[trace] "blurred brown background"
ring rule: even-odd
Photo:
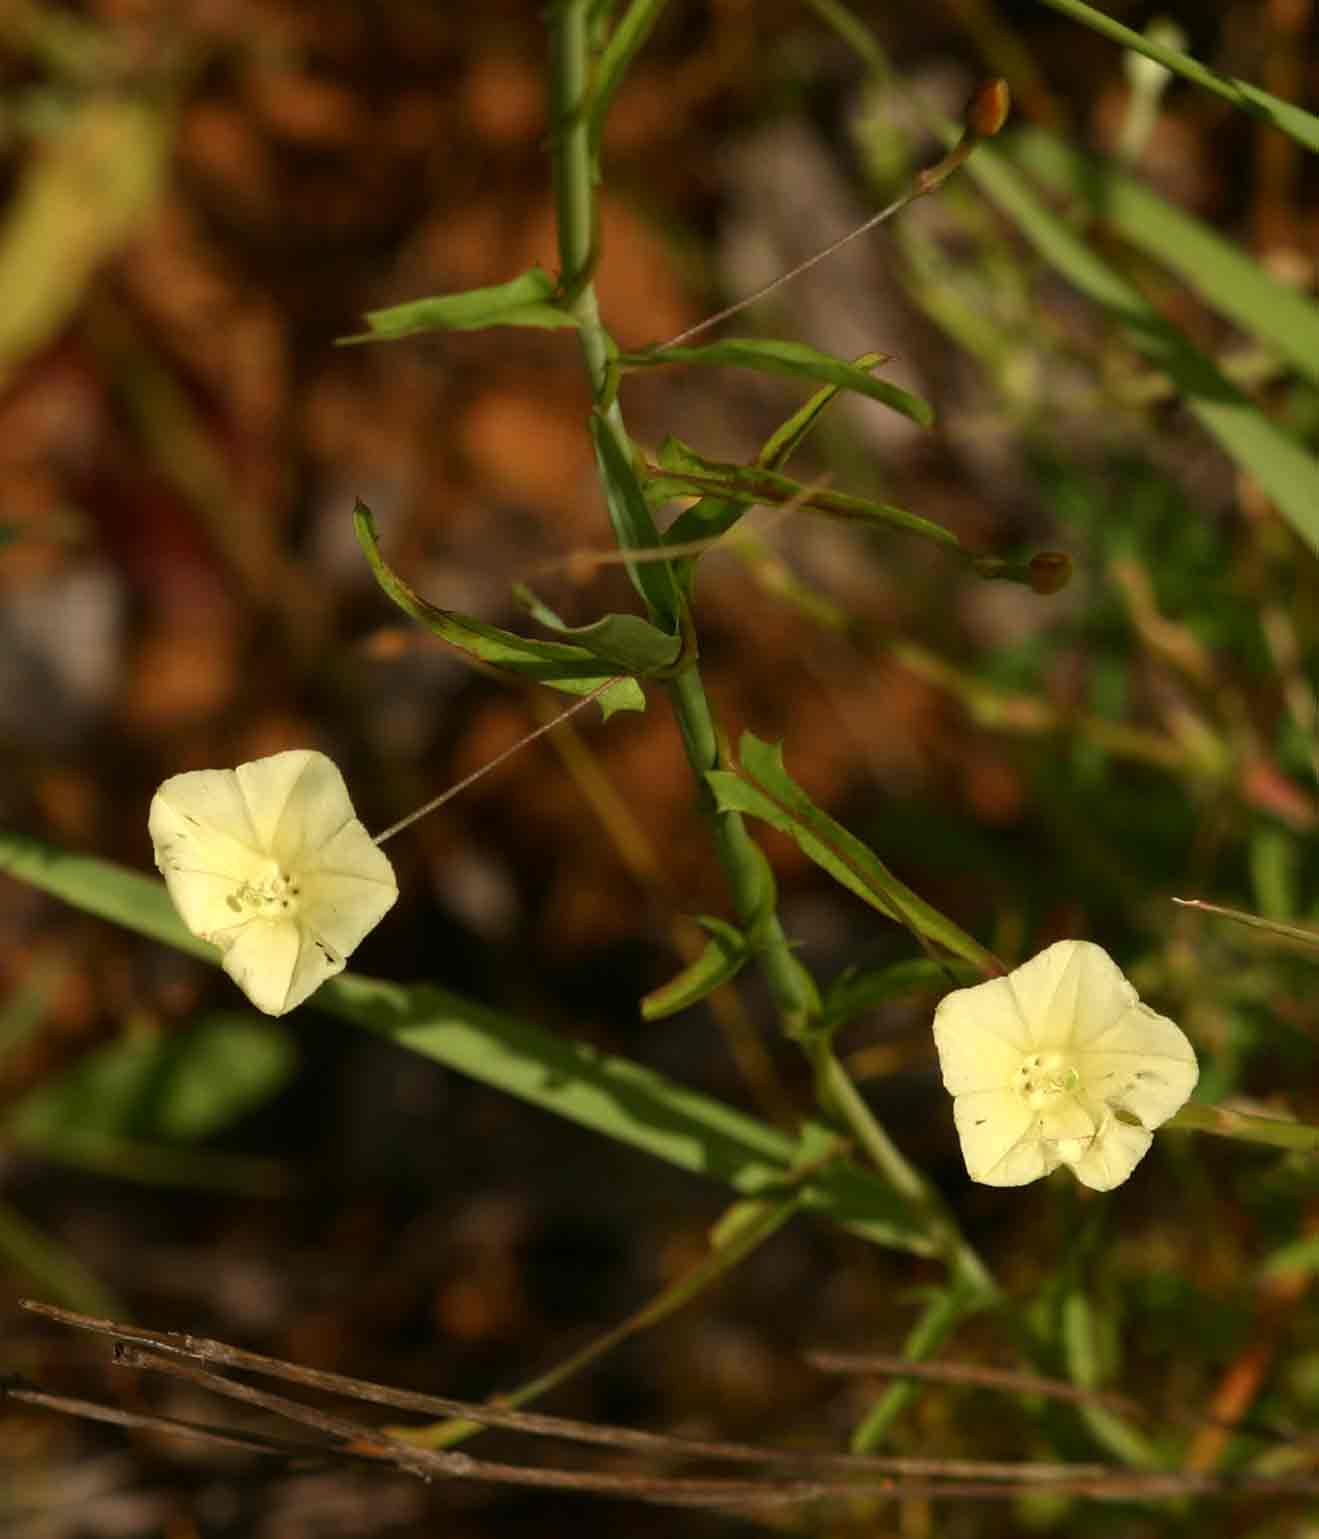
[[[96,3],[2,6],[0,158],[0,820],[146,870],[146,804],[165,775],[311,745],[337,758],[367,826],[383,827],[543,720],[532,701],[401,622],[375,588],[351,535],[353,497],[372,504],[390,560],[432,601],[505,625],[523,625],[509,588],[526,580],[575,622],[631,601],[615,570],[580,581],[580,552],[609,546],[584,423],[588,395],[570,334],[498,332],[376,347],[335,347],[375,307],[557,266],[543,106],[544,27],[537,3]],[[84,1266],[130,1318],[234,1339],[318,1366],[474,1398],[515,1385],[621,1317],[698,1259],[725,1195],[302,1010],[289,1022],[302,1067],[284,1090],[224,1132],[221,1149],[276,1162],[267,1196],[135,1182],[9,1153],[5,1199]],[[392,845],[403,897],[353,966],[465,990],[769,1115],[811,1100],[797,1056],[766,1040],[757,1083],[703,1011],[645,1029],[635,1001],[677,969],[668,921],[727,907],[671,719],[660,697],[643,718],[576,719],[581,738],[658,853],[664,882],[639,882],[561,755],[540,741]],[[808,11],[786,0],[674,0],[608,119],[600,292],[607,322],[624,345],[664,339],[837,235],[872,208],[854,129],[871,112],[897,166],[934,157],[902,100],[864,96],[860,66]],[[898,830],[936,807],[945,836],[894,849],[896,867],[966,924],[991,935],[1016,871],[1051,855],[1020,757],[884,648],[847,649],[771,594],[753,569],[720,554],[703,567],[699,613],[707,680],[726,728],[786,738],[789,768],[822,803]],[[557,1497],[446,1489],[335,1467],[301,1474],[13,1409],[0,1411],[0,1459],[24,1536],[580,1533],[723,1533],[744,1525]],[[869,1391],[839,1388],[801,1363],[813,1344],[894,1349],[911,1319],[921,1266],[798,1222],[698,1309],[625,1347],[553,1402],[566,1413],[739,1438],[845,1437]],[[908,297],[882,231],[784,291],[752,324],[850,355],[875,347],[898,355],[892,375],[937,403],[942,427],[926,436],[876,406],[846,407],[800,469],[914,508],[987,551],[1066,544],[987,382]],[[196,1013],[241,1003],[224,977],[0,880],[0,990],[42,989],[43,1026],[0,1064],[0,1093],[15,1100],[108,1040],[183,1032]],[[1115,50],[1038,6],[943,0],[921,6],[862,4],[905,82],[950,114],[1016,47],[1022,111],[1109,149],[1127,92]],[[1029,635],[1081,600],[964,582],[935,551],[792,518],[766,536],[797,573],[882,639],[913,634],[982,650]],[[1265,149],[1222,104],[1178,89],[1145,155],[1163,190],[1281,264],[1310,261],[1315,235],[1286,146]],[[671,430],[717,458],[747,457],[801,396],[755,376],[690,371],[639,378],[624,393],[633,434],[652,446]],[[890,1076],[870,1087],[911,1154],[960,1191],[963,1184],[918,1000],[875,1017],[851,1044]],[[822,970],[908,954],[907,943],[772,840],[789,931]],[[1287,95],[1308,8],[1223,2],[1175,5],[1191,48]],[[41,1287],[11,1263],[3,1304],[14,1369],[101,1399],[161,1401],[83,1342],[35,1329],[13,1302]],[[1173,423],[1156,451],[1216,518],[1236,492],[1215,456]],[[1057,389],[1057,440],[1084,458],[1095,423]],[[965,1218],[1000,1255],[1013,1252],[1000,1207],[965,1198]],[[1068,933],[1078,914],[1064,882],[1033,913],[1044,933]],[[959,238],[933,199],[906,217],[957,260]],[[915,1447],[937,1398],[900,1435]],[[753,984],[746,998],[758,1032],[769,1020]],[[1109,3],[1134,26],[1151,8]]]

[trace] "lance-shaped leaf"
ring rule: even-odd
[[[603,671],[600,659],[582,646],[527,638],[436,606],[421,598],[383,559],[370,509],[359,500],[353,509],[356,534],[380,587],[405,613],[463,652],[508,672],[569,693],[589,694],[607,684],[597,698],[606,719],[616,710],[645,710],[645,698],[635,678],[618,678],[610,685],[611,672]]]
[[[745,368],[838,386],[878,401],[926,428],[934,422],[934,410],[926,401],[874,375],[868,370],[799,342],[774,339],[727,338],[710,344],[690,347],[663,347],[619,354],[618,362],[624,369],[633,370],[679,363]]]
[[[600,474],[615,535],[623,551],[636,552],[642,558],[625,562],[629,577],[657,622],[676,635],[679,629],[682,604],[671,567],[666,559],[646,559],[646,552],[662,552],[664,546],[636,472],[612,423],[596,410],[591,416],[590,425]]]
[[[880,912],[973,965],[983,974],[998,975],[1002,970],[996,958],[969,935],[895,877],[872,850],[816,806],[784,770],[781,745],[767,743],[746,732],[740,742],[741,771],[715,770],[705,775],[721,811],[733,811],[761,819],[792,839],[802,851],[843,885]]]
[[[535,266],[511,281],[454,294],[430,297],[374,311],[365,315],[370,331],[340,339],[341,345],[394,340],[434,332],[478,330],[501,326],[555,329],[576,326],[573,315],[555,301],[555,281],[543,270]]]
[[[965,551],[956,535],[941,525],[898,506],[824,488],[812,488],[778,472],[761,467],[705,462],[706,468],[700,471],[654,468],[648,479],[651,496],[673,497],[710,494],[746,507],[759,504],[777,506],[794,505],[832,517],[873,527],[921,535],[948,548]]]
[[[711,937],[701,955],[668,983],[644,997],[641,1002],[641,1013],[647,1021],[662,1019],[692,1006],[735,977],[752,954],[753,948],[739,929],[713,916],[701,916],[698,921]]]
[[[578,627],[569,626],[525,585],[519,583],[514,589],[515,596],[539,624],[568,636],[595,656],[624,673],[641,676],[659,675],[672,667],[681,652],[681,638],[665,633],[638,616],[627,614],[610,614],[593,623]]]
[[[835,1028],[850,1022],[866,1011],[896,998],[923,991],[943,991],[951,980],[959,985],[975,983],[980,976],[979,970],[953,960],[937,962],[927,957],[910,959],[879,968],[849,968],[833,980],[825,992],[822,1004],[821,1021],[826,1027]]]
[[[748,510],[750,503],[707,494],[683,511],[663,534],[666,544],[678,546],[716,540],[733,528]],[[780,470],[821,418],[824,411],[841,393],[842,386],[829,385],[816,392],[768,438],[757,456],[756,465],[769,470]],[[700,457],[688,446],[671,437],[661,447],[658,463],[669,468],[697,470]],[[689,593],[697,557],[686,554],[675,559],[674,569],[684,593]],[[885,355],[871,352],[856,359],[853,366],[869,370],[884,360]],[[686,464],[677,463],[680,455]]]

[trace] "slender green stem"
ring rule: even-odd
[[[760,962],[786,1031],[801,1040],[815,1059],[828,1102],[888,1180],[925,1216],[931,1235],[952,1273],[958,1296],[993,1297],[993,1280],[956,1228],[938,1196],[888,1138],[830,1050],[809,1040],[821,1006],[813,977],[793,953],[774,910],[774,881],[764,856],[737,813],[717,812],[707,797],[719,858],[728,878],[740,920],[757,938]],[[562,291],[575,317],[596,404],[627,465],[633,463],[633,451],[612,386],[610,364],[615,349],[600,319],[592,278],[597,253],[594,167],[590,131],[591,116],[588,17],[591,0],[559,0],[550,13],[554,180],[558,212]],[[691,665],[668,682],[668,694],[697,785],[720,763],[720,739],[694,656]]]
[[[1244,1113],[1229,1107],[1190,1102],[1184,1106],[1164,1125],[1165,1129],[1193,1130],[1313,1155],[1319,1152],[1319,1127]]]
[[[893,1187],[925,1218],[926,1231],[949,1267],[956,1286],[980,1302],[990,1302],[998,1295],[996,1283],[975,1251],[963,1238],[937,1190],[905,1159],[877,1119],[827,1042],[822,1042],[811,1050],[821,1098],[839,1114],[875,1166],[883,1173]]]

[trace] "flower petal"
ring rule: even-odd
[[[343,970],[344,958],[319,946],[298,921],[255,919],[233,933],[222,959],[224,969],[257,1009],[274,1016],[286,1014],[307,999],[323,983]]]
[[[1091,1040],[1100,1045],[1078,1053],[1076,1059],[1087,1093],[1133,1114],[1146,1128],[1153,1129],[1173,1115],[1186,1102],[1198,1079],[1198,1067],[1194,1050],[1183,1032],[1169,1019],[1138,1003],[1103,1033]]]
[[[163,874],[172,899],[189,930],[208,938],[216,931],[231,927],[241,917],[229,901],[237,885],[259,879],[266,861],[233,770],[180,773],[164,782],[152,800],[148,824],[157,866]]]
[[[354,818],[317,852],[314,862],[301,874],[301,915],[310,933],[346,958],[375,926],[398,898],[397,881],[389,860],[370,837],[363,825]]]
[[[973,987],[955,991],[944,997],[936,1011],[933,1030],[945,1087],[954,1096],[1006,1087],[1031,1043],[1008,978],[998,978]]]
[[[1053,1003],[1055,1018],[1070,1021],[1070,1042],[1074,1051],[1087,1048],[1139,1003],[1136,991],[1117,965],[1103,948],[1091,942],[1068,940],[1049,948],[1045,955],[1054,952],[1065,953],[1066,962]]]
[[[258,1009],[270,1015],[281,1015],[293,1006],[289,1001],[293,982],[303,944],[299,928],[293,920],[271,920],[255,918],[218,942],[224,949],[222,964],[225,971]]]
[[[263,849],[269,852],[287,872],[298,868],[355,816],[344,779],[337,766],[324,754],[311,750],[291,750],[238,766],[235,775]]]
[[[954,1117],[968,1174],[974,1181],[997,1186],[1023,1185],[1044,1175],[1057,1166],[1058,1160],[1035,1134],[1033,1113],[1018,1095],[1008,1090],[992,1090],[958,1096],[954,1103]]]
[[[1143,1128],[1130,1125],[1115,1117],[1106,1117],[1095,1136],[1088,1141],[1078,1140],[1070,1147],[1064,1145],[1059,1148],[1060,1157],[1084,1185],[1099,1191],[1111,1190],[1126,1180],[1152,1144],[1152,1134]]]
[[[1069,1094],[1056,1096],[1035,1112],[1035,1132],[1040,1138],[1055,1142],[1080,1139],[1089,1140],[1093,1138],[1103,1119],[1103,1112],[1090,1110],[1080,1098]]]

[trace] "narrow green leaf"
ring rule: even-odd
[[[809,434],[825,411],[836,399],[843,387],[839,384],[830,384],[816,392],[770,436],[757,456],[757,464],[769,470],[780,470]],[[876,352],[861,355],[852,361],[852,367],[867,373],[887,361],[887,355]]]
[[[22,1271],[43,1297],[73,1309],[106,1318],[124,1318],[124,1307],[115,1294],[81,1264],[73,1252],[45,1233],[9,1204],[0,1202],[0,1261],[7,1272]]]
[[[781,745],[765,743],[746,732],[740,743],[741,772],[713,771],[706,776],[721,811],[734,811],[761,819],[793,839],[800,849],[844,886],[885,915],[963,959],[990,977],[1003,971],[996,958],[947,917],[940,913],[889,872],[872,850],[817,807],[783,769]]]
[[[934,1253],[920,1222],[885,1182],[845,1161],[836,1160],[803,1178],[794,1175],[799,1153],[793,1140],[763,1122],[646,1069],[437,988],[398,985],[346,972],[326,983],[313,998],[314,1007],[544,1109],[694,1173],[721,1180],[748,1196],[765,1196],[800,1178],[802,1206],[875,1243],[926,1255]],[[188,935],[175,915],[163,883],[99,859],[77,856],[0,829],[0,870],[102,917],[217,963],[219,952]]]
[[[657,495],[674,496],[708,494],[746,507],[759,504],[782,507],[793,504],[816,513],[877,528],[921,535],[951,549],[964,550],[955,534],[938,524],[901,507],[823,488],[810,488],[780,473],[759,466],[719,465],[701,473],[655,470],[650,478],[650,490]],[[676,521],[668,536],[672,540],[681,519]]]
[[[405,613],[465,653],[508,672],[569,693],[588,694],[607,682],[611,674],[602,671],[600,660],[584,647],[527,638],[432,605],[421,597],[383,560],[371,510],[360,499],[353,510],[356,535],[380,587]],[[635,679],[617,679],[597,697],[606,719],[616,710],[645,710],[645,697]]]
[[[659,674],[675,663],[681,650],[681,637],[666,634],[637,615],[610,614],[593,623],[578,627],[568,626],[525,585],[517,584],[514,590],[515,596],[538,623],[572,638],[594,656],[624,673],[641,676]]]
[[[669,471],[699,473],[712,472],[723,468],[723,463],[703,457],[693,447],[674,435],[670,434],[665,437],[657,452],[656,463]]]
[[[745,338],[727,338],[702,346],[660,348],[619,354],[618,362],[624,369],[631,370],[678,364],[739,367],[837,385],[883,403],[924,428],[933,424],[934,410],[926,401],[842,359],[794,341]]]
[[[612,32],[600,55],[593,74],[589,113],[589,136],[593,160],[598,158],[607,113],[631,63],[644,45],[668,0],[633,0]]]
[[[555,281],[539,267],[534,267],[508,282],[458,293],[427,298],[369,312],[366,317],[370,332],[340,338],[340,345],[393,340],[433,332],[480,330],[500,326],[554,329],[573,327],[578,323],[570,312],[555,302]]]
[[[1319,461],[1272,421],[1207,358],[1153,308],[1136,287],[1112,270],[1056,215],[1044,205],[1004,154],[993,145],[985,144],[967,161],[967,171],[1000,209],[1013,220],[1044,258],[1123,327],[1132,346],[1169,376],[1186,398],[1188,407],[1233,461],[1250,473],[1307,545],[1319,553]]]
[[[1132,50],[1225,99],[1252,117],[1268,122],[1310,150],[1319,153],[1319,118],[1294,105],[1237,77],[1225,75],[1206,66],[1183,51],[1160,44],[1143,34],[1129,28],[1081,0],[1042,0],[1045,4],[1125,48]]]
[[[1094,1390],[1102,1388],[1108,1376],[1104,1371],[1101,1333],[1110,1322],[1100,1318],[1082,1289],[1076,1286],[1069,1290],[1063,1301],[1062,1336],[1069,1377],[1080,1388]],[[1143,1432],[1117,1411],[1097,1401],[1082,1401],[1078,1407],[1078,1413],[1098,1443],[1126,1465],[1135,1469],[1154,1470],[1164,1466],[1159,1452]]]
[[[632,463],[622,447],[613,425],[597,410],[590,420],[597,461],[616,538],[623,550],[639,554],[662,550],[663,543]],[[653,618],[675,636],[678,632],[682,605],[668,560],[629,560],[625,565],[635,587],[645,601]]]
[[[1208,303],[1315,383],[1319,383],[1319,305],[1309,296],[1276,280],[1244,251],[1113,164],[1096,158],[1045,131],[1033,128],[1014,133],[1003,147],[1012,161],[1052,189],[1080,199],[1091,217],[1115,228],[1124,239],[1179,276]]]
[[[960,986],[977,982],[982,976],[979,970],[951,960],[941,964],[923,956],[875,969],[849,969],[835,979],[825,992],[820,1025],[832,1029],[847,1024],[866,1011],[890,1000],[921,991],[942,992],[952,983]]]
[[[752,949],[745,936],[733,926],[713,916],[702,916],[698,921],[712,936],[701,955],[668,983],[646,995],[641,1002],[641,1012],[644,1019],[651,1021],[662,1019],[692,1006],[735,977],[752,954]]]
[[[706,495],[679,514],[664,534],[665,542],[674,547],[718,539],[738,523],[752,504]],[[816,392],[768,438],[757,456],[757,465],[769,471],[781,470],[843,388],[838,385],[828,385]],[[659,453],[659,463],[666,468],[696,471],[703,462],[690,447],[676,440],[666,440]],[[675,559],[674,568],[684,592],[689,594],[697,556],[687,555]],[[854,367],[868,370],[884,360],[885,355],[871,352],[854,360]],[[670,441],[678,446],[666,456]]]

